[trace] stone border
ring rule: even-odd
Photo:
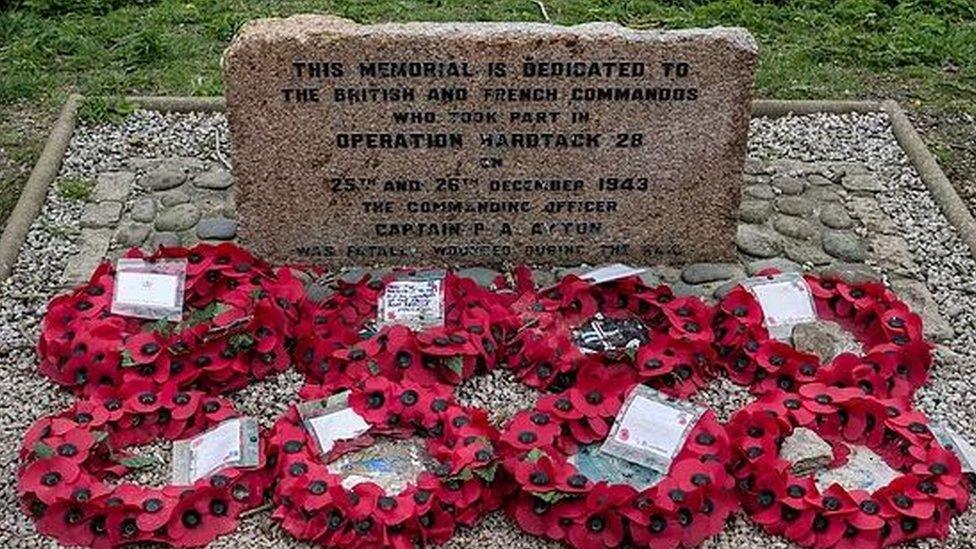
[[[893,100],[882,102],[882,108],[890,117],[893,132],[899,144],[920,176],[950,224],[956,228],[960,237],[969,249],[972,256],[976,259],[976,221],[968,208],[942,170],[911,123],[903,109]]]
[[[777,118],[789,115],[806,115],[819,113],[840,114],[877,112],[883,110],[882,104],[874,101],[820,100],[754,100],[752,106],[752,117],[762,117]]]
[[[58,174],[63,158],[71,139],[76,123],[78,106],[82,97],[73,93],[65,102],[42,152],[30,174],[19,198],[7,221],[0,239],[0,280],[5,280],[10,276],[31,225],[43,207],[49,187]]]
[[[752,111],[752,117],[780,117],[792,114],[803,115],[821,112],[839,114],[855,112],[860,113],[884,111],[890,116],[895,137],[933,196],[946,218],[957,230],[969,249],[972,256],[976,259],[976,221],[914,129],[904,112],[896,102],[856,101],[754,100]],[[63,106],[43,151],[32,171],[29,178],[0,238],[0,279],[6,280],[10,275],[30,226],[43,207],[48,189],[58,173],[77,121],[77,109],[83,97],[79,95],[71,95]],[[130,96],[126,100],[143,109],[165,112],[219,112],[225,109],[224,97],[210,97]]]

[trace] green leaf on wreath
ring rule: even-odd
[[[156,321],[149,325],[149,330],[153,332],[157,333],[165,337],[167,337],[171,335],[175,329],[175,324],[164,318]]]
[[[235,352],[242,352],[254,346],[254,339],[249,333],[241,333],[233,335],[229,338],[228,343],[230,349]]]
[[[190,313],[187,323],[191,327],[202,323],[209,322],[221,314],[229,309],[229,306],[215,301],[203,308],[194,311]]]
[[[124,368],[136,366],[136,363],[131,354],[127,349],[123,349],[120,354],[121,356],[120,367]]]
[[[381,372],[379,365],[374,361],[370,361],[368,364],[368,368],[369,372],[373,375],[377,375]]]
[[[480,469],[475,469],[474,473],[483,479],[485,482],[489,483],[493,482],[496,474],[499,463],[495,462],[487,467]]]
[[[52,447],[42,442],[37,442],[35,445],[33,450],[35,455],[39,458],[46,458],[50,457],[54,455],[54,451]]]
[[[108,433],[105,431],[92,431],[91,433],[93,437],[95,444],[100,444],[108,439]]]
[[[131,456],[123,458],[117,460],[118,463],[130,469],[143,469],[155,467],[161,464],[156,458],[149,456]]]
[[[550,491],[548,492],[535,493],[534,495],[540,499],[550,504],[560,501],[560,500],[573,497],[573,495],[568,493],[557,491]]]
[[[547,455],[545,452],[537,448],[535,448],[526,454],[526,458],[533,462],[536,461],[542,457]]]
[[[447,359],[447,367],[456,374],[460,377],[463,372],[463,357],[455,355]]]

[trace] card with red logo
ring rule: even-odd
[[[705,411],[704,407],[697,406],[689,402],[676,399],[643,385],[638,385],[628,396],[616,418],[609,435],[600,451],[666,474],[674,458],[682,448],[689,433]]]

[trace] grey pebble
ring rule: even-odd
[[[168,191],[162,192],[156,195],[160,203],[165,207],[169,207],[189,202],[191,198],[187,193],[181,190],[176,189]]]
[[[208,171],[196,175],[193,180],[194,185],[201,188],[219,190],[229,188],[233,182],[230,172],[221,168],[215,168]]]
[[[781,252],[783,248],[779,237],[771,230],[762,226],[752,225],[740,225],[737,230],[735,241],[738,248],[743,252],[754,257],[765,258],[776,256]]]
[[[853,226],[853,221],[843,205],[838,203],[828,203],[822,205],[820,210],[819,217],[822,223],[828,227],[835,229],[846,229]]]
[[[96,184],[89,199],[96,202],[109,201],[124,201],[130,193],[135,176],[130,172],[120,171],[122,172],[108,172],[99,174]]]
[[[824,230],[821,236],[823,248],[827,253],[834,257],[845,261],[854,262],[861,262],[866,258],[867,253],[863,243],[859,237],[852,232],[848,231]]]
[[[771,203],[767,201],[749,200],[745,200],[740,204],[739,215],[739,219],[747,223],[760,224],[764,223],[768,219],[772,212],[773,208]]]
[[[192,228],[200,220],[201,214],[199,208],[194,204],[181,204],[163,210],[157,215],[154,227],[159,231],[179,231]]]
[[[818,243],[808,242],[798,242],[794,241],[789,243],[785,246],[785,254],[788,259],[805,266],[819,266],[828,264],[835,260],[833,257],[824,252],[823,248]]]
[[[698,263],[689,265],[682,270],[681,279],[688,284],[700,284],[718,281],[723,281],[742,276],[743,272],[742,268],[736,264],[722,263]]]
[[[798,195],[804,192],[805,184],[801,179],[786,175],[778,175],[772,179],[772,186],[786,195]]]
[[[806,216],[813,212],[813,203],[808,199],[798,196],[782,196],[776,200],[775,205],[778,212],[794,216]]]
[[[154,250],[160,247],[169,247],[180,246],[182,243],[180,236],[174,232],[154,232],[150,237],[147,245],[147,249]]]
[[[744,193],[750,197],[762,200],[772,200],[777,196],[772,186],[765,184],[757,184],[745,188]]]
[[[144,197],[137,200],[133,205],[131,209],[130,216],[134,221],[146,223],[152,222],[155,217],[157,208],[155,201],[152,197]]]
[[[140,178],[138,184],[144,189],[157,191],[171,189],[181,185],[187,180],[187,175],[180,166],[172,163],[166,163],[158,166],[148,172]]]
[[[873,174],[855,174],[853,175],[845,175],[841,181],[844,188],[851,191],[874,192],[879,192],[883,189],[879,178]]]
[[[773,258],[771,259],[764,259],[751,262],[746,265],[746,273],[750,276],[755,276],[760,272],[767,269],[774,268],[784,273],[793,272],[799,272],[802,270],[800,265],[793,261],[783,258]]]
[[[120,245],[125,247],[140,246],[150,234],[151,228],[148,224],[134,223],[122,223],[117,230],[115,236],[115,241]]]
[[[810,238],[816,234],[816,229],[807,220],[789,215],[777,215],[773,221],[773,226],[776,231],[782,234],[793,238],[805,240]]]
[[[196,234],[200,239],[227,240],[233,239],[237,231],[237,221],[225,218],[203,218],[197,223]]]

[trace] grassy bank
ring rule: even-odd
[[[24,179],[23,167],[36,153],[40,132],[25,128],[23,119],[38,120],[39,129],[66,94],[75,91],[90,95],[155,94],[213,95],[223,93],[220,55],[241,24],[252,18],[307,12],[333,13],[363,22],[419,20],[450,21],[512,20],[542,22],[544,12],[554,23],[571,24],[597,20],[616,21],[638,28],[677,28],[693,26],[731,25],[748,27],[762,45],[756,95],[768,98],[848,98],[895,97],[912,106],[951,112],[976,112],[976,4],[970,0],[779,0],[546,0],[540,3],[529,0],[438,0],[252,1],[236,0],[160,1],[84,0],[15,0],[0,16],[0,168],[0,220],[6,217]],[[93,117],[112,113],[111,109],[92,109]]]

